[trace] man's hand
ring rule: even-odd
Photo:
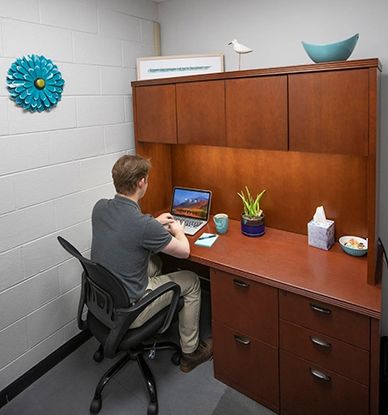
[[[184,226],[183,222],[176,221],[174,220],[173,222],[169,223],[168,228],[169,231],[175,238],[178,234],[183,233],[184,235]]]
[[[174,222],[174,220],[173,216],[169,213],[164,213],[155,218],[155,219],[163,225],[168,225],[173,222]]]
[[[174,221],[165,226],[172,235],[173,237],[170,242],[162,251],[167,254],[179,258],[188,258],[190,254],[190,245],[188,240],[184,232],[184,224],[178,221]]]

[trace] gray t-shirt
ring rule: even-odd
[[[136,300],[144,294],[148,282],[147,269],[151,253],[158,253],[171,241],[172,237],[168,231],[157,221],[152,216],[142,214],[138,204],[131,200],[117,194],[113,199],[101,199],[95,205],[92,214],[92,234],[91,259],[102,265],[123,281],[131,300]]]

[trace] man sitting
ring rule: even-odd
[[[112,170],[113,180],[117,193],[113,199],[101,199],[95,204],[92,215],[92,236],[91,259],[107,268],[123,282],[132,303],[136,302],[149,292],[169,281],[177,283],[181,288],[181,294],[184,299],[184,306],[179,313],[179,330],[182,355],[180,368],[184,372],[188,372],[212,357],[212,343],[210,339],[203,341],[199,339],[199,323],[201,294],[199,277],[191,271],[182,271],[161,275],[161,261],[157,256],[151,255],[160,252],[179,258],[187,258],[190,254],[190,246],[181,224],[168,213],[164,213],[156,218],[142,213],[138,203],[145,194],[148,186],[148,177],[151,166],[150,161],[139,156],[126,155],[118,159]],[[155,301],[140,314],[131,327],[139,327],[159,311],[170,303],[172,294],[167,293]]]

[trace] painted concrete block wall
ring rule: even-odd
[[[72,242],[82,253],[89,254],[91,237],[90,216],[92,206],[100,198],[114,195],[110,172],[113,162],[122,154],[134,151],[134,141],[130,82],[136,78],[135,67],[136,57],[154,55],[153,36],[153,21],[157,20],[157,5],[150,0],[0,0],[0,346],[0,391],[77,333],[75,318],[80,288],[80,268],[77,262],[69,257],[56,241],[57,235],[61,235]],[[5,79],[8,68],[16,58],[32,53],[45,55],[57,64],[65,81],[63,97],[57,108],[48,113],[34,114],[26,113],[9,99]]]
[[[221,52],[225,55],[225,66],[228,71],[238,69],[238,56],[227,43],[234,38],[252,48],[254,52],[242,56],[242,69],[262,68],[313,63],[308,57],[302,47],[301,40],[313,43],[332,43],[346,38],[356,33],[360,33],[359,41],[350,59],[379,58],[383,67],[381,79],[380,186],[380,236],[388,249],[388,216],[383,213],[388,211],[388,128],[388,51],[387,47],[388,31],[386,20],[388,13],[388,2],[384,0],[344,0],[340,1],[334,0],[321,1],[299,0],[292,2],[285,0],[262,1],[250,0],[235,2],[228,0],[166,0],[159,4],[159,21],[161,25],[161,36],[162,54],[166,55]],[[385,268],[383,280],[383,332],[388,336],[388,273]],[[348,207],[353,210],[358,207]]]

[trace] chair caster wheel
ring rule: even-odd
[[[90,407],[90,411],[92,414],[96,414],[100,412],[102,405],[102,400],[101,398],[97,399],[96,398],[92,400]]]
[[[180,352],[176,352],[172,355],[171,360],[171,361],[174,365],[179,366],[180,364],[181,358],[181,354]]]
[[[96,362],[100,362],[104,359],[104,355],[103,351],[98,350],[94,353],[93,357],[93,360]]]
[[[157,415],[158,413],[158,403],[156,402],[150,402],[149,406],[148,407],[147,415]]]

